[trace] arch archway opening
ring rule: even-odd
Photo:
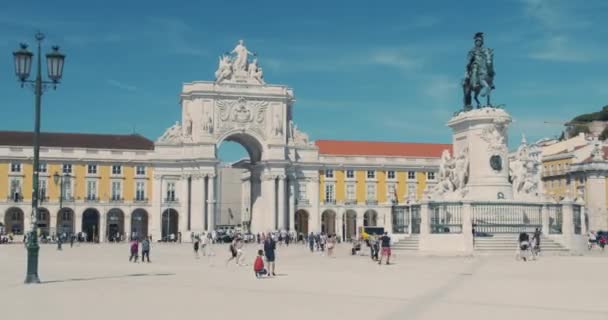
[[[145,209],[138,208],[133,211],[131,215],[131,228],[129,238],[132,239],[142,239],[148,237],[148,213]]]
[[[121,209],[113,208],[108,211],[106,217],[106,234],[104,235],[110,242],[114,242],[119,241],[123,238],[125,233],[124,226],[124,213]]]
[[[348,210],[344,213],[343,224],[343,231],[344,239],[348,241],[356,240],[357,232],[357,228],[356,221],[357,213],[353,210]]]
[[[90,242],[97,242],[99,239],[100,215],[96,209],[90,208],[83,211],[82,222],[82,230],[85,241]]]
[[[67,236],[71,236],[74,232],[74,228],[75,218],[74,211],[70,208],[63,208],[58,211],[57,216],[57,222],[56,229],[58,234]]]
[[[237,132],[228,135],[219,141],[217,148],[217,154],[219,162],[217,184],[217,203],[215,215],[216,228],[220,229],[241,227],[242,231],[247,232],[251,231],[251,226],[256,208],[257,201],[261,194],[260,177],[261,171],[256,169],[262,158],[263,147],[258,138],[244,132]]]
[[[294,223],[295,230],[298,235],[302,235],[304,236],[308,235],[309,231],[309,221],[310,215],[307,211],[303,209],[299,209],[299,210],[295,212],[295,225]]]
[[[322,224],[321,228],[323,233],[330,234],[336,234],[335,223],[336,225],[336,213],[332,210],[324,210],[322,214]]]
[[[162,215],[161,224],[161,236],[163,241],[177,241],[179,234],[178,225],[179,215],[178,211],[172,208],[170,208],[163,211]]]
[[[6,234],[20,235],[24,235],[24,213],[21,209],[16,207],[12,207],[5,211],[4,224]]]
[[[51,236],[50,215],[50,213],[48,209],[41,207],[39,207],[37,212],[36,221],[37,226],[41,235],[45,237],[47,237]]]
[[[378,224],[378,215],[376,211],[371,209],[369,210],[367,210],[364,214],[364,226],[367,227],[376,227]]]

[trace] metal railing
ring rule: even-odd
[[[558,204],[548,204],[547,207],[549,219],[549,234],[562,234],[563,216],[562,210],[562,206]]]
[[[536,228],[542,229],[542,205],[519,203],[510,203],[506,204],[500,203],[474,203],[471,205],[472,215],[472,223],[476,233],[487,233],[491,234],[498,233],[511,233],[534,232]]]
[[[355,205],[357,204],[357,200],[353,199],[349,199],[344,201],[344,205]]]
[[[366,200],[366,205],[378,205],[378,201],[376,200]]]
[[[462,233],[462,203],[429,203],[430,225],[430,233]]]
[[[296,199],[296,204],[302,206],[306,206],[310,205],[310,201],[307,199]]]
[[[582,231],[582,225],[581,210],[581,206],[576,204],[574,205],[573,206],[573,217],[574,233],[580,235]]]

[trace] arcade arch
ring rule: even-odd
[[[74,211],[70,208],[63,208],[58,211],[57,216],[56,229],[58,234],[63,234],[70,235],[74,233],[74,229],[75,217]]]
[[[301,234],[305,236],[309,233],[309,223],[310,215],[307,211],[303,209],[299,209],[299,210],[295,212],[294,222],[295,230],[298,235]]]
[[[140,239],[148,237],[148,213],[145,209],[139,208],[134,210],[131,214],[131,228],[129,238],[136,238]]]
[[[336,234],[335,226],[336,222],[336,213],[332,210],[327,210],[323,211],[321,218],[322,220],[321,231],[327,234]]]
[[[100,214],[98,210],[93,208],[89,208],[84,210],[82,218],[82,232],[86,234],[85,241],[90,242],[94,242],[98,241],[99,237],[100,218]]]
[[[20,208],[14,207],[10,207],[12,208],[7,209],[5,213],[4,220],[5,232],[8,234],[12,233],[14,235],[24,235],[24,212]]]

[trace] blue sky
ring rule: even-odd
[[[314,139],[343,139],[430,142],[451,142],[451,134],[444,124],[462,104],[459,83],[464,71],[466,54],[473,44],[472,35],[480,30],[486,33],[486,46],[495,49],[496,85],[492,101],[505,106],[515,119],[509,132],[513,147],[524,132],[531,140],[560,134],[560,124],[580,113],[595,111],[608,103],[608,41],[608,27],[608,0],[571,1],[551,0],[456,1],[185,1],[3,1],[0,5],[0,51],[5,58],[0,60],[0,130],[30,130],[33,126],[33,95],[15,82],[11,53],[21,41],[33,42],[33,35],[38,28],[48,35],[47,45],[59,44],[67,55],[64,80],[57,90],[46,93],[43,99],[43,131],[125,133],[138,132],[153,140],[179,118],[179,93],[183,82],[213,79],[218,55],[233,48],[238,39],[244,39],[248,48],[257,53],[268,83],[288,85],[294,89],[297,98],[295,117],[298,126]],[[234,148],[228,148],[227,157],[238,156]]]

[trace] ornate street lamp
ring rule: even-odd
[[[42,63],[41,44],[45,37],[42,33],[38,32],[35,36],[37,43],[37,55],[36,76],[35,80],[28,80],[31,70],[33,54],[27,49],[27,45],[22,43],[19,50],[13,52],[15,64],[15,73],[22,87],[27,84],[34,89],[35,99],[35,123],[33,141],[34,156],[33,163],[34,172],[33,177],[32,207],[31,218],[31,229],[27,237],[27,272],[25,283],[27,284],[40,282],[38,274],[38,254],[40,248],[38,244],[37,233],[37,216],[39,200],[39,149],[41,97],[44,89],[51,85],[55,88],[62,76],[65,56],[59,52],[59,47],[53,47],[53,51],[46,55],[48,70],[48,76],[51,81],[43,81],[41,73]]]

